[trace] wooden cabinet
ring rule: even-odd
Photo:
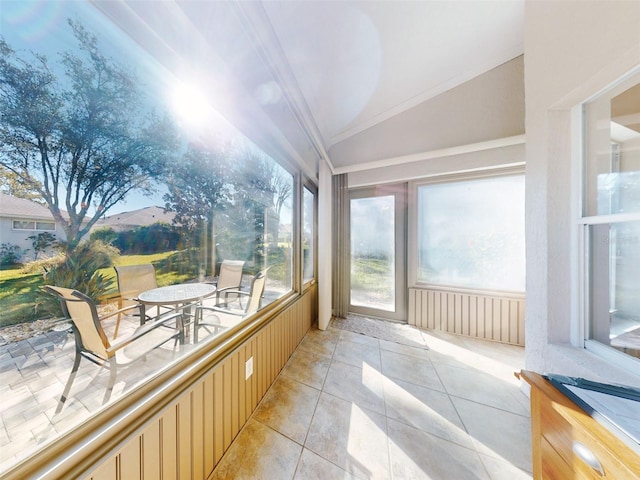
[[[522,370],[520,377],[531,385],[531,405],[533,468],[534,479],[555,480],[603,479],[628,480],[640,479],[640,456],[637,450],[593,418],[552,385],[549,381],[539,374]]]

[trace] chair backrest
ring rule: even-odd
[[[117,275],[117,281],[123,307],[135,304],[135,299],[141,292],[153,289],[157,287],[155,269],[152,264],[139,264],[141,265],[118,266],[114,267]]]
[[[217,283],[217,289],[220,289],[232,287],[237,288],[241,285],[244,263],[244,261],[236,260],[224,260],[221,265]]]
[[[72,321],[79,335],[81,345],[77,347],[84,351],[89,351],[104,359],[108,358],[107,350],[110,346],[108,339],[100,323],[95,303],[87,296],[76,290],[60,287],[46,285],[42,288],[48,292],[56,295],[60,299],[63,311]]]
[[[256,275],[252,281],[249,296],[245,310],[245,314],[248,315],[255,313],[260,307],[261,303],[261,299],[265,288],[267,268],[261,271]]]

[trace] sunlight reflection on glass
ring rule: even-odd
[[[178,116],[181,121],[188,125],[199,126],[205,123],[209,115],[210,109],[208,98],[201,88],[192,83],[180,83],[174,87],[172,99],[172,107],[174,111]]]

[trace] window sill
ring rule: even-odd
[[[619,384],[637,387],[640,386],[640,369],[637,361],[630,357],[626,359],[624,354],[614,355],[618,353],[602,345],[594,349],[592,344],[589,348],[580,348],[566,344],[547,344],[543,352],[538,352],[539,358],[530,358],[530,352],[527,356],[527,364],[531,364],[534,370],[543,373],[555,373],[564,375],[581,377],[614,384]],[[596,350],[607,350],[605,356]],[[635,367],[635,371],[629,367],[628,363]]]

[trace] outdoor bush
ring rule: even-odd
[[[130,230],[116,232],[110,227],[99,229],[91,233],[90,240],[99,240],[105,243],[115,246],[119,249],[121,254],[149,254],[176,250],[180,249],[183,242],[182,236],[180,230],[174,226],[164,223],[158,222],[147,226],[136,227]]]
[[[65,257],[64,261],[50,269],[44,276],[44,284],[75,289],[87,295],[97,301],[112,289],[113,280],[96,270],[112,266],[119,255],[117,248],[99,241],[87,241],[81,243],[70,253]],[[46,312],[57,309],[50,295],[41,296],[39,306],[40,310]]]
[[[26,275],[39,273],[42,274],[48,272],[59,265],[64,262],[66,256],[62,253],[59,253],[53,256],[46,257],[31,261],[23,265],[21,269],[21,273]]]
[[[273,247],[268,247],[267,256],[268,259],[267,264],[271,267],[268,274],[271,279],[283,282],[287,281],[288,274],[290,271],[290,265],[284,248],[280,247]]]
[[[181,234],[177,228],[168,224],[159,222],[150,225],[137,227],[127,231],[118,232],[113,245],[117,246],[123,254],[146,254],[177,250],[180,248],[181,238]]]
[[[90,241],[101,241],[106,244],[114,245],[118,238],[118,233],[114,231],[111,227],[107,227],[103,228],[97,229],[91,232],[90,237]]]
[[[34,260],[37,260],[40,255],[52,250],[61,250],[61,244],[57,240],[56,236],[48,232],[41,232],[43,233],[34,234],[27,237],[28,240],[30,240],[33,248],[34,256]]]
[[[18,245],[7,243],[2,243],[0,246],[0,265],[13,265],[18,264],[23,254],[22,249]]]

